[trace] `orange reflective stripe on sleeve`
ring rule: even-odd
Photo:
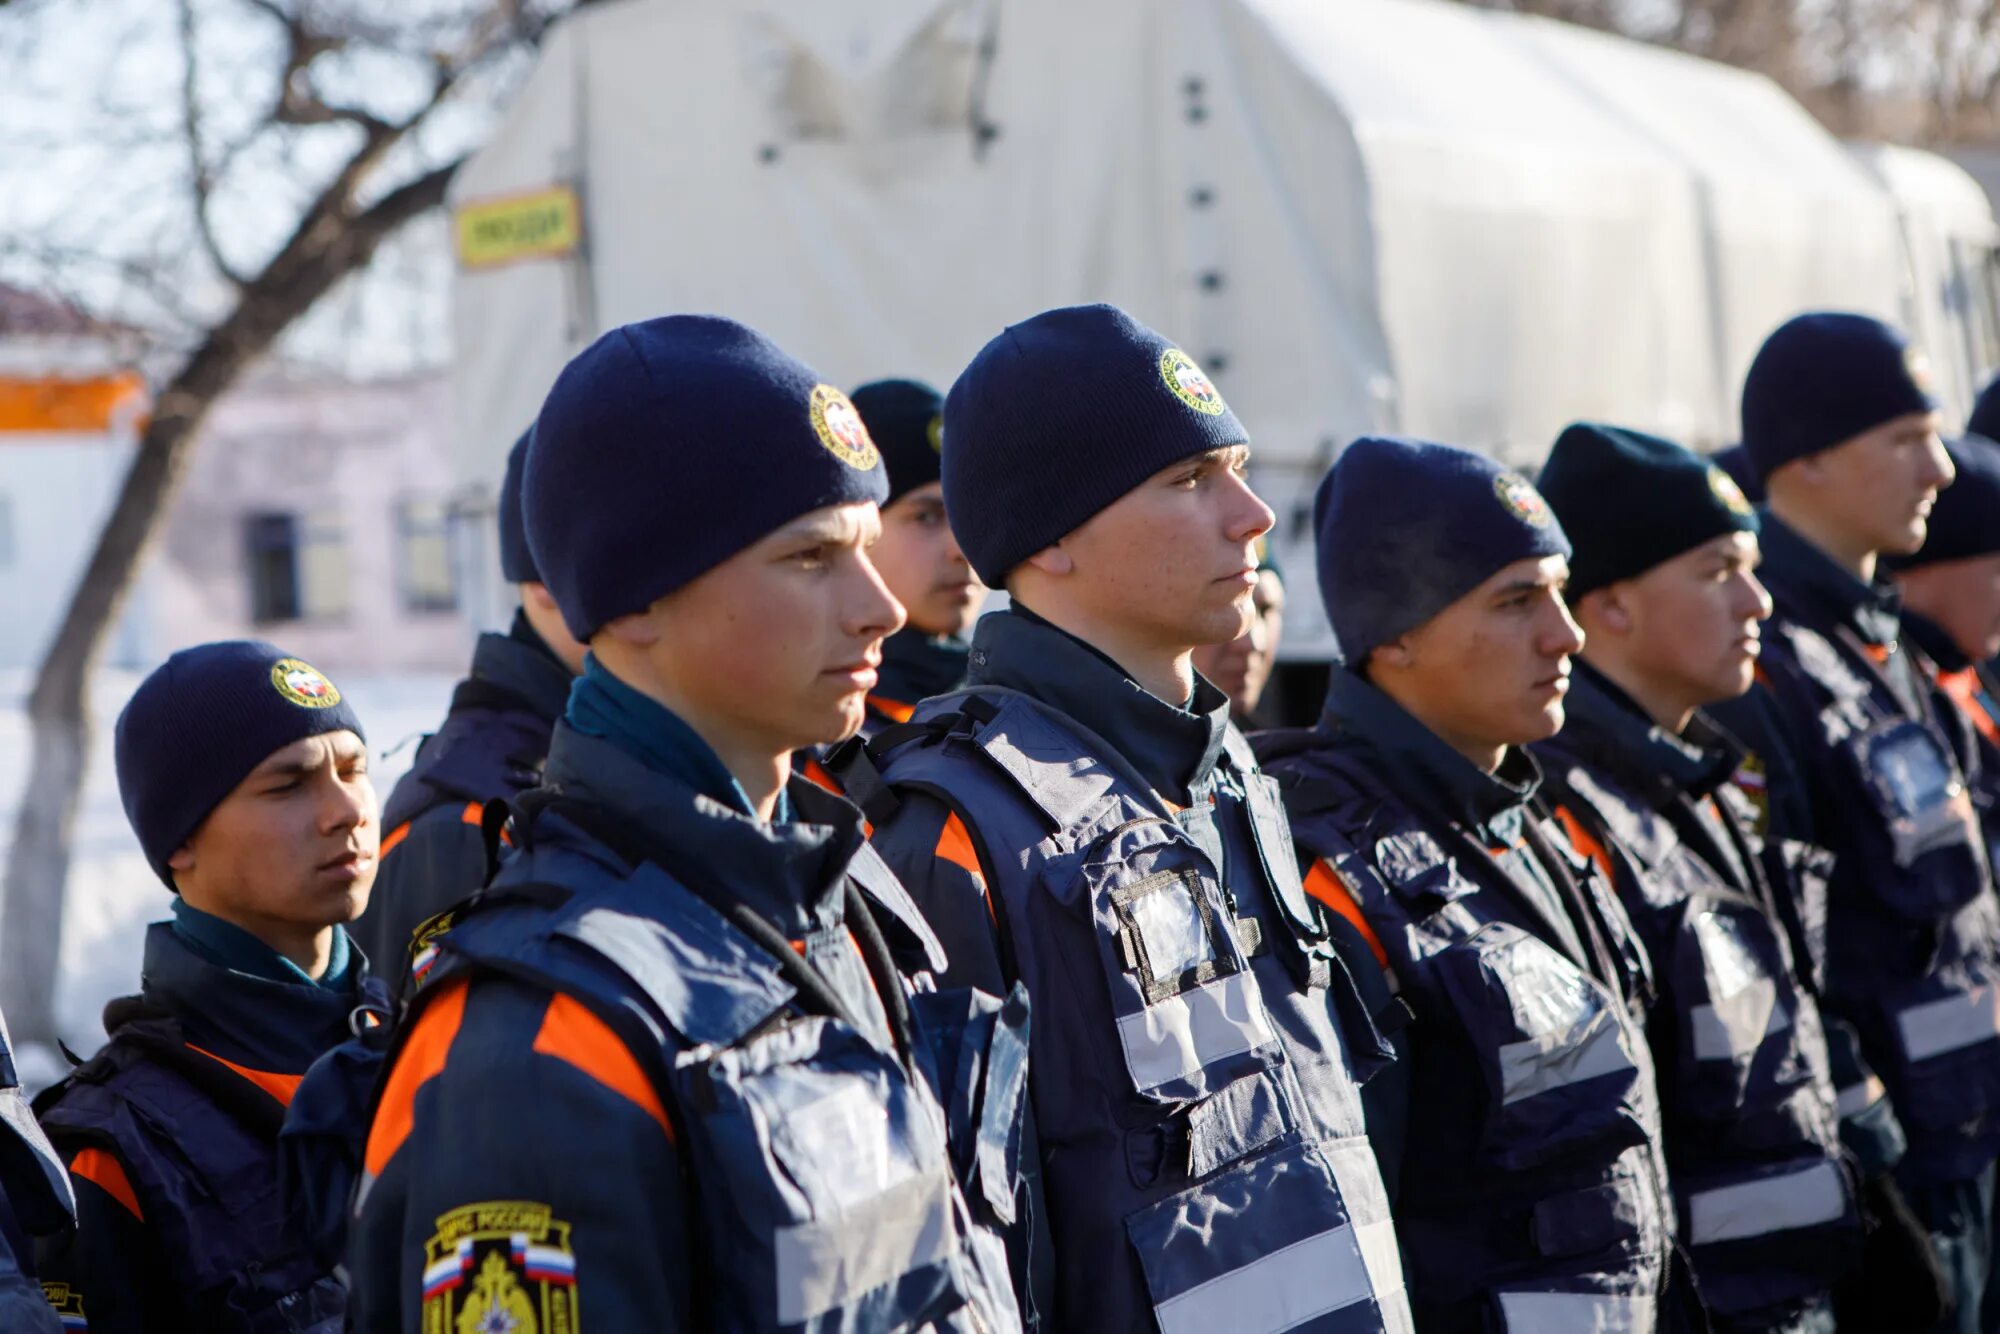
[[[1981,697],[1982,684],[1976,667],[1968,667],[1959,671],[1941,674],[1938,682],[1975,728],[1991,745],[2000,746],[2000,719],[1995,719],[1987,710]]]
[[[879,696],[869,695],[867,699],[867,704],[881,714],[896,723],[907,723],[913,715],[915,705],[902,703]]]
[[[979,887],[985,899],[991,917],[997,922],[997,915],[975,847],[967,829],[956,812],[950,812],[940,832],[934,855],[965,870]]]
[[[94,1146],[81,1149],[69,1163],[69,1172],[73,1178],[90,1181],[115,1199],[137,1220],[144,1222],[144,1215],[122,1163],[109,1151]]]
[[[385,858],[406,839],[411,830],[413,822],[406,821],[387,833],[381,840],[378,852],[378,860]]]
[[[1614,864],[1608,851],[1568,809],[1558,806],[1554,812],[1562,824],[1573,846],[1597,865],[1601,873],[1613,884],[1617,884]]]
[[[1366,919],[1345,883],[1322,858],[1316,860],[1304,879],[1304,886],[1309,894],[1354,926],[1368,945],[1379,965],[1385,969],[1390,967],[1389,957],[1378,936]]]
[[[450,981],[443,992],[421,1011],[392,1068],[369,1132],[364,1159],[364,1168],[371,1176],[380,1174],[414,1129],[414,1101],[422,1085],[443,1070],[450,1048],[463,1023],[468,984],[464,978]]]
[[[275,1072],[259,1070],[236,1063],[188,1042],[187,1049],[219,1063],[270,1095],[284,1105],[289,1107],[303,1079],[303,1075],[286,1075]]]
[[[671,1142],[677,1140],[674,1129],[656,1090],[626,1045],[604,1021],[580,1001],[559,992],[551,1000],[533,1044],[533,1051],[565,1061],[592,1079],[635,1104],[658,1124]]]

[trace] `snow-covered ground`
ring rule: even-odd
[[[93,688],[96,727],[86,791],[79,816],[66,897],[57,1006],[58,1023],[64,1040],[77,1054],[90,1055],[105,1039],[99,1016],[107,999],[136,990],[145,925],[168,916],[170,893],[146,866],[119,801],[112,757],[112,721],[140,678],[135,672],[102,671]],[[412,760],[418,738],[442,719],[455,679],[449,675],[361,676],[332,672],[339,687],[352,700],[369,735],[376,788],[383,799]],[[30,756],[29,730],[22,704],[32,680],[21,672],[0,673],[0,857],[4,859]],[[45,1077],[43,1053],[23,1053],[23,1078]]]

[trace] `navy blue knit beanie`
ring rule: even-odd
[[[883,505],[891,504],[912,490],[940,480],[943,399],[936,389],[924,383],[900,378],[872,382],[855,389],[850,398],[882,455],[888,476],[888,495]]]
[[[1945,443],[1957,472],[1953,483],[1939,492],[1929,518],[1924,546],[1913,556],[1889,559],[1890,566],[1904,569],[2000,553],[2000,443],[1975,435]]]
[[[2000,441],[2000,374],[1991,378],[1977,396],[1974,407],[1966,428],[1969,433],[1980,436],[1990,441]]]
[[[527,540],[523,510],[522,489],[525,458],[534,436],[532,426],[516,442],[509,453],[497,504],[496,519],[503,577],[510,583],[542,582]]]
[[[1320,592],[1346,662],[1359,670],[1373,649],[1419,626],[1507,566],[1526,557],[1570,556],[1571,546],[1546,502],[1525,478],[1486,457],[1445,445],[1405,439],[1364,437],[1347,446],[1322,482],[1315,498],[1315,528]]]
[[[359,719],[334,684],[310,665],[262,641],[224,641],[177,651],[142,682],[117,719],[114,740],[115,766],[123,805],[149,864],[171,888],[174,884],[167,862],[226,796],[253,770],[275,751],[307,737],[345,730],[366,739]]]
[[[1545,464],[1537,485],[1573,546],[1568,596],[1574,599],[1611,584],[1641,575],[1659,564],[1718,537],[1737,532],[1758,532],[1758,515],[1736,482],[1721,468],[1679,445],[1651,435],[1595,423],[1576,423],[1562,431]]]
[[[644,609],[801,515],[830,505],[883,501],[888,485],[877,449],[848,397],[756,331],[722,317],[681,315],[622,326],[604,335],[567,364],[541,409],[524,473],[526,527],[535,562],[575,638],[585,642],[608,622]]]
[[[1187,354],[1116,307],[1101,304],[1048,310],[1006,330],[988,342],[952,385],[945,404],[943,478],[947,512],[959,545],[985,584],[999,588],[1012,568],[1063,538],[1162,468],[1209,450],[1247,442],[1248,435],[1206,375]]]
[[[1737,444],[1725,448],[1712,455],[1710,461],[1732,479],[1752,505],[1762,505],[1766,499],[1762,481],[1744,445]]]
[[[1899,331],[1877,319],[1859,314],[1818,312],[1797,316],[1772,333],[1758,352],[1748,372],[1742,399],[1743,445],[1765,482],[1782,465],[1832,448],[1898,417],[1937,410],[1927,361]]]

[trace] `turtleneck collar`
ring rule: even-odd
[[[1194,695],[1184,708],[1147,693],[1123,668],[1096,648],[1018,604],[983,617],[974,630],[967,681],[968,686],[990,685],[1023,693],[1079,722],[1110,744],[1157,792],[1178,804],[1190,804],[1196,791],[1205,787],[1222,755],[1229,722],[1229,697],[1197,675]]]
[[[174,898],[172,930],[182,943],[209,963],[253,977],[289,985],[312,986],[343,993],[349,989],[349,972],[353,951],[345,927],[334,924],[327,966],[318,980],[243,927],[191,906],[184,898]]]
[[[1540,787],[1541,771],[1528,751],[1510,746],[1497,773],[1489,774],[1466,758],[1392,698],[1348,666],[1334,669],[1320,726],[1340,746],[1356,749],[1377,766],[1399,795],[1450,821],[1489,831],[1498,842],[1513,843],[1528,804]]]
[[[1791,611],[1809,622],[1848,626],[1867,644],[1882,646],[1896,642],[1901,608],[1900,592],[1893,582],[1879,572],[1874,582],[1863,582],[1765,508],[1760,539],[1763,558],[1758,574],[1782,609],[1789,602]]]
[[[361,1000],[361,984],[368,970],[358,950],[350,948],[337,985],[312,981],[288,962],[289,976],[273,964],[263,973],[247,971],[215,953],[214,941],[230,939],[207,925],[221,921],[203,913],[192,938],[183,928],[181,911],[174,922],[155,922],[148,927],[142,969],[142,991],[145,1001],[173,1015],[188,1042],[224,1059],[260,1071],[300,1074],[321,1054],[350,1035],[349,1017]],[[277,956],[257,942],[270,958]]]
[[[673,712],[611,674],[592,653],[585,658],[585,670],[572,687],[564,720],[579,733],[608,741],[647,768],[754,820],[757,811],[743,788],[704,739]],[[784,823],[790,820],[787,793],[780,791],[772,823]]]

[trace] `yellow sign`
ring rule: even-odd
[[[581,206],[576,192],[566,185],[530,193],[463,204],[453,214],[458,259],[465,268],[485,268],[523,260],[568,255],[577,250],[582,237]]]

